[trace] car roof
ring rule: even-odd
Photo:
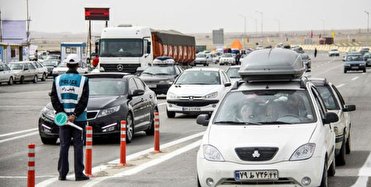
[[[184,71],[220,71],[220,69],[218,68],[202,68],[200,67],[198,68],[194,67],[196,68],[191,68]]]
[[[324,86],[328,84],[328,82],[326,78],[309,78],[308,80],[312,82],[315,86]]]
[[[133,76],[133,75],[126,73],[119,73],[111,72],[113,73],[109,72],[111,73],[101,72],[103,73],[95,73],[83,75],[89,78],[122,78],[126,77]]]
[[[243,82],[243,81],[235,83],[236,84],[240,84],[236,90],[236,88],[232,88],[231,91],[234,90],[241,91],[260,90],[267,90],[268,87],[271,90],[277,89],[280,90],[302,90],[307,88],[301,84],[303,83],[299,80],[298,81],[282,82],[272,82],[266,83],[268,82],[252,82],[254,83],[248,82]]]

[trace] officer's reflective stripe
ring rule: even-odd
[[[59,85],[60,77],[61,76],[57,76],[55,79],[54,83],[56,87],[56,90],[59,101],[62,103],[62,102],[61,93],[60,95],[61,91],[60,89],[61,89]]]
[[[34,171],[35,169],[35,167],[28,167],[29,172],[30,171]]]
[[[65,108],[65,112],[69,113],[73,113],[75,109],[76,108],[68,109],[70,108]]]
[[[77,92],[78,96],[78,101],[81,97],[83,89],[86,79],[86,77],[82,76],[81,77],[79,88]]]
[[[71,103],[76,104],[79,102],[77,100],[69,99],[62,99],[62,102],[65,103]]]
[[[72,103],[63,103],[63,107],[66,109],[67,107],[68,109],[75,108],[76,104]]]
[[[126,138],[121,138],[121,142],[126,142]]]
[[[86,149],[92,149],[92,145],[86,145]]]
[[[78,99],[78,95],[77,94],[67,93],[61,93],[61,97],[63,102],[63,99],[70,99],[77,100]]]

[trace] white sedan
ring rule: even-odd
[[[227,91],[231,86],[231,82],[229,78],[222,69],[214,68],[193,68],[185,70],[168,90],[166,100],[167,98],[167,116],[170,118],[174,118],[177,113],[193,114],[206,113],[211,114],[216,107],[220,99]]]
[[[235,56],[233,54],[229,53],[227,53],[223,54],[220,58],[219,63],[221,65],[235,65],[236,63]]]

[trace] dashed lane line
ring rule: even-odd
[[[371,155],[370,153],[366,161],[359,171],[358,174],[359,177],[358,178],[356,182],[352,187],[367,186],[368,180],[368,179],[371,175]]]
[[[19,136],[14,137],[6,139],[0,140],[0,144],[3,143],[14,140],[26,137],[35,135],[39,133],[37,130],[36,132],[34,132],[26,134]]]
[[[340,88],[346,85],[347,84],[341,84],[335,87]]]
[[[31,129],[30,129],[19,131],[9,133],[3,134],[0,135],[0,138],[3,137],[14,135],[28,132],[34,131],[38,129],[39,128],[33,128]]]
[[[357,76],[351,79],[353,81],[358,79],[360,77]]]

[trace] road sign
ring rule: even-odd
[[[85,8],[85,20],[99,20],[108,21],[109,19],[109,8]]]

